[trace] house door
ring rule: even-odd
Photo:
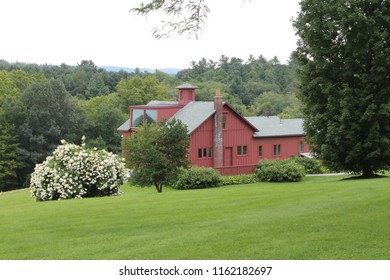
[[[233,157],[232,150],[234,148],[230,147],[225,147],[224,152],[224,164],[225,168],[227,166],[232,166],[232,161]]]

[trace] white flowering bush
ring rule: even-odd
[[[126,182],[127,178],[127,172],[123,159],[115,155],[104,150],[90,149],[85,146],[85,140],[83,137],[83,144],[80,146],[62,141],[62,145],[58,146],[51,156],[47,157],[43,163],[37,164],[31,178],[30,186],[31,190],[31,194],[41,201],[50,200],[56,200],[76,198],[118,195],[120,192],[120,186]]]

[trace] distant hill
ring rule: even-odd
[[[135,72],[136,68],[121,67],[115,66],[100,66],[98,67],[109,71],[118,72],[121,70],[128,72]],[[173,68],[165,68],[163,69],[157,69],[158,70],[162,72],[166,73],[170,75],[175,75],[180,71],[183,69]],[[140,72],[146,72],[153,73],[157,70],[155,69],[145,68],[138,68]]]

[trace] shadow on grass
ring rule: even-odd
[[[372,179],[385,178],[390,177],[384,174],[374,174],[371,176],[354,175],[351,175],[352,177],[345,178],[341,179],[342,181],[347,180],[368,180]]]

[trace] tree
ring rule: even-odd
[[[16,86],[9,73],[5,71],[0,71],[0,105],[1,105],[6,96],[17,96],[20,92],[20,91],[17,86]]]
[[[290,94],[281,94],[273,92],[265,92],[255,98],[253,104],[249,107],[249,111],[256,115],[272,116],[280,114],[284,109],[293,104],[294,100],[294,96]]]
[[[132,8],[130,11],[144,16],[150,13],[162,10],[169,20],[165,21],[162,21],[162,28],[155,28],[152,35],[156,38],[160,38],[168,36],[173,32],[180,34],[188,33],[193,34],[197,37],[197,34],[202,28],[210,10],[206,5],[204,0],[150,0],[150,2],[146,4],[142,1],[137,8]]]
[[[85,97],[89,99],[97,96],[108,95],[109,93],[109,87],[105,85],[102,73],[97,73],[93,74],[90,80],[85,93]]]
[[[129,111],[129,105],[143,105],[153,100],[168,100],[168,91],[165,85],[161,83],[155,76],[149,75],[145,77],[138,77],[123,79],[119,82],[116,88],[122,105],[122,111],[128,113]]]
[[[21,147],[31,164],[39,163],[55,149],[62,139],[74,142],[81,138],[79,126],[80,126],[80,111],[70,96],[65,90],[64,86],[61,82],[54,80],[48,80],[46,81],[34,84],[27,88],[22,94],[21,99],[27,111],[26,118],[20,128]]]
[[[18,171],[25,166],[22,161],[18,152],[19,145],[17,137],[12,131],[12,127],[6,124],[4,124],[0,120],[0,192],[10,190],[21,186],[20,184],[20,180],[18,180]]]
[[[162,187],[170,182],[178,173],[180,168],[188,165],[188,159],[189,137],[187,133],[187,127],[179,120],[173,119],[168,121],[163,120],[158,125],[145,123],[134,133],[128,139],[124,140],[123,145],[125,152],[125,157],[129,168],[133,170],[131,178],[133,182],[142,186],[147,186],[154,185],[158,192],[162,192]]]
[[[91,97],[92,94],[96,94],[96,89],[92,89],[97,85],[90,85],[90,82],[94,74],[97,73],[98,69],[94,62],[90,60],[84,60],[76,66],[75,70],[71,72],[66,76],[65,80],[65,84],[68,91],[73,95],[86,98]],[[99,93],[101,90],[106,91],[106,89],[104,89],[104,85],[99,84]],[[96,83],[100,81],[95,81],[91,83]]]
[[[86,145],[100,149],[104,149],[116,153],[120,152],[121,146],[121,137],[117,130],[118,127],[128,118],[128,114],[122,113],[119,106],[120,102],[117,94],[112,94],[105,96],[98,96],[86,101],[80,101],[80,106],[84,114],[84,132],[87,140]]]
[[[304,0],[301,3],[301,11],[293,24],[300,41],[295,56],[300,66],[299,74],[301,83],[299,96],[304,105],[305,129],[313,150],[328,166],[335,170],[346,170],[362,174],[366,178],[381,170],[389,168],[390,162],[390,40],[390,2],[382,0],[352,0],[348,1]]]

